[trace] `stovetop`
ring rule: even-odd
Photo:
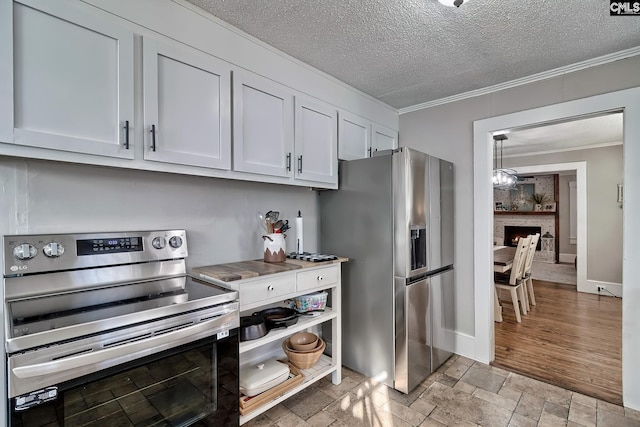
[[[237,301],[239,293],[187,276],[170,278],[53,295],[22,299],[7,302],[7,351],[19,351],[91,335],[103,334],[116,329],[128,327],[161,319],[174,317],[220,305]]]

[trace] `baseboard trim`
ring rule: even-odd
[[[572,254],[560,253],[559,256],[559,262],[562,263],[574,263],[575,259],[577,255],[576,254]]]
[[[586,292],[596,294],[603,296],[612,296],[612,294],[618,297],[622,298],[622,284],[618,283],[591,280],[587,280],[585,287],[583,291]],[[607,291],[598,291],[598,287],[605,287]]]
[[[489,361],[483,361],[476,358],[475,337],[456,331],[454,334],[455,350],[454,352],[459,355],[484,363],[489,363]]]

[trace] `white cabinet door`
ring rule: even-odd
[[[308,100],[301,97],[295,98],[295,178],[324,183],[338,184],[337,164],[337,110],[330,105]]]
[[[13,142],[21,145],[124,158],[133,159],[133,141],[127,138],[126,124],[131,136],[133,124],[133,76],[133,32],[86,10],[91,7],[80,3],[40,0],[22,0],[13,2],[13,91],[14,97]]]
[[[398,132],[394,130],[372,122],[371,128],[372,132],[372,152],[385,150],[398,148]]]
[[[6,1],[0,1],[0,143],[13,143],[13,137],[13,53],[13,6],[12,2]]]
[[[291,176],[293,141],[293,125],[294,121],[293,104],[293,95],[290,90],[267,79],[247,72],[234,71],[233,78],[233,122],[234,138],[233,169],[239,171],[285,177]]]
[[[370,157],[371,153],[371,133],[370,129],[371,123],[370,121],[361,117],[344,111],[339,111],[339,120],[338,155],[340,160],[352,160]]]
[[[231,70],[227,64],[209,55],[186,46],[145,38],[143,42],[144,118],[145,160],[151,160],[186,165],[230,170],[231,165],[231,107],[230,103],[231,91]]]

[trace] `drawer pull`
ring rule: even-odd
[[[323,280],[323,276],[319,276],[321,275],[317,276],[317,280],[319,281],[322,281]]]
[[[268,291],[273,291],[274,289],[275,288],[271,285],[268,285],[267,288]]]

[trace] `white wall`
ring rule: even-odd
[[[570,218],[572,214],[570,210],[570,203],[569,182],[576,182],[576,176],[573,172],[572,174],[560,174],[559,181],[559,199],[561,203],[559,209],[559,237],[560,239],[559,244],[560,254],[567,254],[576,255],[576,243],[570,243]],[[568,261],[564,261],[561,257],[560,262],[570,262]],[[620,232],[622,235],[622,224],[620,227]],[[575,212],[572,213],[575,217]],[[620,249],[622,246],[620,243]]]
[[[486,150],[490,154],[488,142],[486,147],[473,147],[473,123],[478,120],[606,93],[640,86],[640,57],[633,57],[494,93],[441,105],[400,115],[400,126],[401,144],[421,150],[454,162],[456,187],[456,269],[457,273],[456,292],[456,323],[458,333],[473,337],[476,333],[474,300],[475,294],[474,260],[476,256],[472,242],[474,215],[474,149]],[[640,388],[633,386],[640,378],[634,378],[637,369],[633,369],[632,362],[623,360],[624,367],[623,374],[624,400],[640,408]],[[636,311],[623,312],[623,329],[631,329],[640,322],[640,314]],[[640,292],[635,288],[626,290],[624,306],[628,307],[635,301],[640,301]],[[623,351],[630,356],[635,346],[628,333],[623,335]],[[474,355],[475,349],[471,347],[468,354]],[[632,246],[624,246],[633,250]]]
[[[186,229],[189,242],[188,267],[214,264],[262,257],[262,239],[256,216],[258,211],[279,210],[281,218],[290,219],[291,225],[295,226],[294,219],[300,209],[305,220],[305,249],[314,250],[317,246],[317,193],[306,188],[201,177],[34,160],[14,159],[0,156],[0,183],[4,190],[2,208],[0,212],[0,230],[2,234],[29,233],[115,231],[179,228]]]

